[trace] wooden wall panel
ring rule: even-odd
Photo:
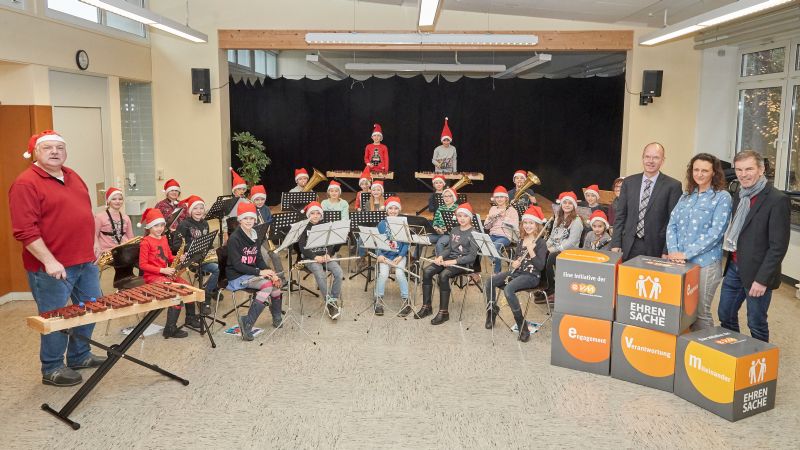
[[[0,105],[0,188],[1,192],[0,197],[0,296],[10,292],[22,292],[29,291],[26,274],[22,266],[21,253],[21,245],[14,239],[11,228],[8,200],[8,191],[15,178],[29,165],[30,161],[23,158],[22,153],[26,150],[28,139],[33,133],[52,128],[52,108],[48,106],[8,105]]]

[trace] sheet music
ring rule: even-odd
[[[362,247],[370,249],[377,249],[387,251],[392,251],[385,236],[381,233],[379,231],[377,227],[358,226],[359,230],[356,234],[360,235],[362,242]]]
[[[282,243],[275,251],[278,252],[287,249],[298,241],[301,234],[305,229],[309,221],[307,220],[302,220],[291,225],[291,227]]]

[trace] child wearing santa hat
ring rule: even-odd
[[[521,169],[514,172],[512,179],[515,187],[509,191],[508,190],[509,197],[513,199],[517,194],[517,193],[527,181],[527,172]],[[532,188],[527,188],[518,200],[518,204],[521,210],[526,210],[528,206],[537,204],[535,194]]]
[[[194,240],[209,234],[209,226],[205,218],[206,211],[203,199],[196,195],[192,195],[182,201],[181,205],[189,212],[189,216],[179,224],[177,230],[172,236],[172,243],[171,248],[178,248],[184,242],[187,250]],[[218,291],[219,267],[217,263],[212,262],[200,265],[199,270],[208,276],[205,289],[205,299],[200,309],[204,315],[210,315],[211,302]],[[197,329],[201,329],[200,318],[194,314],[195,303],[186,304],[186,325]]]
[[[257,216],[255,204],[247,202],[239,204],[237,208],[237,218],[240,224],[228,239],[227,250],[228,248],[226,271],[228,282],[227,289],[232,291],[241,290],[246,288],[259,290],[251,301],[247,315],[239,316],[239,324],[242,340],[251,341],[255,338],[252,331],[258,317],[268,305],[272,315],[272,323],[275,328],[280,327],[282,322],[282,295],[280,291],[281,282],[277,274],[273,271],[268,269],[259,249],[262,243],[254,227],[256,222]]]
[[[600,191],[598,185],[594,184],[583,189],[584,197],[585,201],[578,206],[586,207],[590,208],[592,212],[598,211],[602,211],[606,214],[606,210],[599,203],[600,196],[599,191]]]
[[[547,286],[546,290],[547,296],[547,301],[554,302],[555,280],[555,265],[558,255],[564,250],[572,248],[578,248],[584,228],[583,221],[577,213],[577,195],[573,192],[562,192],[557,199],[558,208],[555,217],[553,228],[546,243],[549,253],[546,265]]]
[[[520,229],[520,239],[516,247],[518,257],[510,265],[509,270],[494,275],[485,283],[488,304],[485,328],[490,329],[494,327],[499,312],[499,308],[496,303],[496,289],[502,288],[515,320],[519,334],[519,341],[528,342],[530,335],[530,330],[525,322],[521,306],[515,293],[521,290],[532,289],[539,285],[541,272],[545,267],[547,256],[547,247],[543,239],[539,237],[545,220],[542,210],[537,206],[530,206],[524,213],[522,217],[522,225]]]
[[[597,210],[590,215],[589,222],[592,232],[586,234],[584,238],[582,247],[586,249],[597,250],[603,249],[611,242],[611,237],[608,231],[610,226],[607,216],[603,211]]]
[[[361,199],[362,193],[369,193],[371,187],[372,181],[372,177],[371,172],[369,166],[366,166],[362,172],[359,179],[359,186],[362,190],[355,194],[354,207],[356,211],[361,211]]]
[[[436,244],[436,254],[441,254],[449,240],[449,234],[447,229],[447,225],[444,220],[444,216],[454,214],[458,206],[457,200],[459,195],[453,187],[448,187],[443,190],[442,194],[443,204],[435,210],[434,216],[432,224],[435,233],[428,236],[430,241]]]
[[[385,173],[389,171],[389,162],[388,147],[381,143],[383,136],[381,126],[376,123],[373,127],[373,131],[371,137],[373,142],[365,147],[364,156],[364,163],[374,172]]]
[[[434,166],[434,171],[440,173],[450,173],[457,172],[457,154],[456,147],[452,145],[453,136],[448,124],[448,119],[446,116],[440,139],[441,144],[435,148],[432,161]]]
[[[179,199],[181,192],[181,185],[174,179],[168,179],[163,186],[163,191],[165,194],[165,198],[157,203],[153,206],[160,211],[164,218],[168,218],[175,210],[179,208]],[[171,225],[170,230],[174,231],[177,228],[178,224],[188,216],[188,211],[183,210]]]
[[[273,217],[270,208],[266,205],[267,195],[266,188],[262,185],[254,185],[250,191],[250,199],[256,207],[257,217],[256,224],[263,224],[270,225],[273,221]],[[286,285],[286,279],[281,259],[276,253],[270,250],[269,239],[265,238],[260,250],[263,259],[268,265],[271,263],[273,269],[278,275],[283,285]]]
[[[375,289],[374,310],[376,315],[382,316],[384,312],[383,298],[385,291],[385,285],[389,276],[390,266],[394,268],[396,278],[400,291],[402,306],[397,316],[404,317],[411,313],[412,309],[409,300],[409,293],[408,282],[405,271],[409,247],[408,243],[395,241],[389,228],[388,221],[385,219],[378,223],[378,231],[386,237],[390,250],[377,250],[378,274]],[[395,217],[399,215],[401,210],[401,202],[399,197],[388,197],[385,203],[387,217]]]
[[[484,228],[488,233],[498,252],[502,253],[503,248],[511,244],[511,230],[518,230],[519,226],[519,217],[517,211],[509,205],[509,195],[506,189],[502,186],[497,186],[494,191],[492,199],[496,204],[490,208],[487,218],[484,223]],[[501,270],[502,259],[497,258],[493,260],[493,273],[499,273]]]
[[[130,217],[126,214],[122,213],[122,207],[124,202],[122,190],[112,187],[105,191],[106,205],[105,211],[98,213],[94,216],[95,230],[95,253],[98,258],[103,253],[134,238],[133,227]]]
[[[164,234],[166,222],[162,212],[155,208],[148,208],[143,213],[140,225],[144,226],[146,230],[146,235],[140,242],[139,267],[144,279],[145,283],[168,282],[175,282],[185,284],[190,284],[185,280],[176,275],[176,269],[171,267],[175,257],[172,252],[167,238]],[[183,338],[188,336],[187,332],[177,328],[177,322],[181,309],[180,304],[167,308],[167,318],[163,334],[164,338]],[[187,314],[193,314],[194,310],[190,313],[187,309]]]
[[[321,204],[323,211],[340,211],[342,220],[349,220],[349,206],[348,202],[341,198],[342,191],[340,183],[336,181],[331,181],[327,189],[328,198],[323,200]]]
[[[335,246],[309,248],[307,244],[311,228],[322,220],[323,212],[322,206],[315,201],[310,203],[305,207],[304,211],[308,219],[307,227],[300,237],[297,244],[304,260],[314,260],[306,266],[313,275],[324,300],[327,312],[332,320],[336,320],[341,312],[338,301],[341,291],[343,273],[338,261],[331,260],[335,253]],[[330,292],[328,290],[327,275],[329,271],[332,276],[332,286]]]
[[[432,185],[434,188],[434,192],[430,195],[427,208],[431,213],[435,213],[438,208],[437,198],[437,194],[441,195],[446,187],[446,179],[441,175],[436,175],[432,180]]]
[[[443,252],[436,257],[433,262],[423,272],[423,305],[415,315],[417,319],[425,317],[432,314],[432,292],[434,275],[439,274],[438,282],[440,297],[440,305],[438,313],[431,321],[431,325],[438,325],[449,320],[450,283],[452,278],[466,272],[463,268],[467,268],[473,265],[477,257],[478,247],[471,234],[473,230],[472,223],[473,209],[469,203],[464,203],[457,208],[455,215],[459,225],[451,230],[450,239]]]
[[[294,179],[296,183],[296,186],[292,188],[289,192],[303,192],[304,188],[307,184],[309,180],[309,175],[305,168],[300,168],[295,170],[294,175]]]
[[[371,183],[369,201],[366,205],[362,205],[362,211],[381,211],[385,210],[384,186],[384,182],[381,180],[375,180]]]

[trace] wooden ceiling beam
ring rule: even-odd
[[[311,32],[338,32],[327,30],[242,30],[220,29],[218,33],[219,49],[305,50],[303,51],[321,50],[370,51],[368,50],[394,51],[422,50],[427,51],[599,51],[627,51],[633,48],[633,30],[542,31],[498,31],[498,34],[532,34],[538,36],[539,44],[533,47],[513,46],[440,45],[378,45],[356,44],[308,44],[305,40],[305,34]],[[450,33],[491,34],[481,31],[449,32]],[[376,33],[372,30],[363,32]],[[395,33],[399,31],[384,31]]]

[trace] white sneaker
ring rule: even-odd
[[[340,316],[341,312],[338,304],[337,299],[333,298],[327,301],[326,308],[329,316],[332,320],[336,320]]]

